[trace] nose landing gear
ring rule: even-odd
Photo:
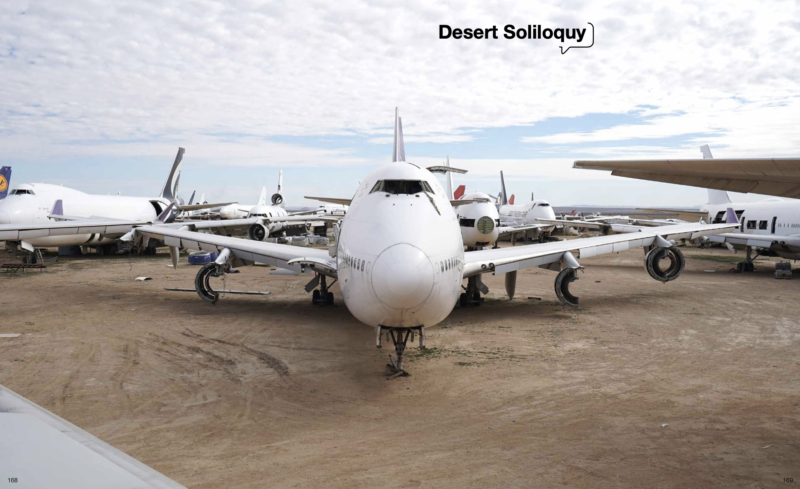
[[[381,348],[381,338],[383,333],[386,332],[386,339],[391,339],[395,347],[396,359],[389,356],[390,363],[385,366],[389,381],[400,376],[406,377],[410,375],[403,367],[403,356],[409,337],[413,343],[416,333],[420,338],[419,343],[420,349],[425,349],[425,339],[424,326],[420,326],[408,328],[398,328],[379,326],[376,329],[376,344],[377,348]]]

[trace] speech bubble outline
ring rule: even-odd
[[[588,24],[592,26],[592,43],[588,46],[569,46],[565,50],[563,46],[559,46],[561,51],[562,55],[566,53],[568,51],[573,48],[589,48],[593,46],[594,44],[594,26],[591,22],[587,22]]]

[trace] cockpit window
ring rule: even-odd
[[[548,207],[551,205],[548,203],[540,203],[539,206],[542,207]]]
[[[35,194],[32,190],[26,189],[13,189],[15,190],[11,190],[10,195],[35,195]]]
[[[381,180],[376,183],[369,193],[380,192],[397,195],[402,194],[415,194],[423,192],[433,193],[433,191],[428,183],[424,181],[406,180]]]

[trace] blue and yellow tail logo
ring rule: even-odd
[[[8,182],[5,176],[4,175],[0,175],[0,193],[5,191],[8,187]]]

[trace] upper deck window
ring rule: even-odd
[[[381,180],[376,183],[370,192],[370,193],[379,192],[396,195],[405,194],[409,195],[423,192],[434,193],[430,186],[426,181],[408,180]]]

